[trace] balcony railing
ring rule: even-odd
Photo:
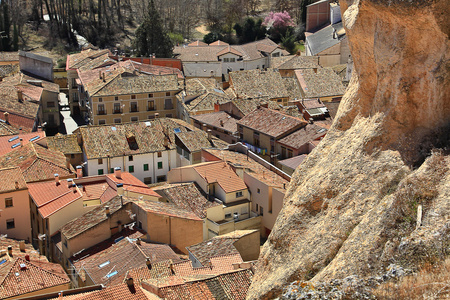
[[[147,111],[152,111],[156,110],[156,107],[154,106],[147,106]]]
[[[130,107],[129,112],[139,112],[139,110],[137,106],[135,107]]]
[[[124,111],[122,109],[113,109],[113,114],[120,114]]]
[[[97,115],[106,115],[106,113],[107,115],[106,110],[97,110]]]

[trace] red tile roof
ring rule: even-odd
[[[284,137],[278,141],[279,143],[295,149],[299,149],[300,148],[307,143],[312,141],[317,140],[325,136],[328,130],[324,128],[315,124],[307,124],[307,125]]]
[[[25,260],[21,258],[17,258],[7,274],[0,283],[0,297],[5,298],[23,295],[44,289],[58,286],[62,286],[71,283],[67,275],[62,275],[61,271],[56,274]],[[61,265],[59,268],[62,269]]]
[[[116,184],[122,183],[125,187],[125,185],[136,186],[147,188],[148,186],[137,178],[128,172],[123,172],[122,170],[121,174],[121,178],[117,178],[114,174],[110,174],[106,175],[108,179]]]
[[[225,42],[218,40],[214,42],[209,44],[209,46],[228,46],[229,44]]]
[[[18,190],[27,189],[27,186],[24,178],[20,169],[20,168],[16,167],[14,168],[8,168],[0,169],[0,193],[10,192]]]
[[[45,218],[56,212],[66,206],[77,200],[82,198],[82,195],[78,188],[68,187],[68,182],[65,180],[61,180],[58,184],[54,181],[51,181],[32,183],[29,184],[29,193],[35,204],[38,208],[39,213]]]
[[[78,294],[71,294],[72,290],[69,290],[67,295],[65,296],[63,291],[62,295],[54,298],[49,298],[49,300],[56,300],[60,299],[73,300],[106,300],[104,299],[113,300],[142,300],[155,299],[147,297],[147,291],[145,291],[140,287],[135,284],[131,288],[125,283],[121,283],[116,285],[104,288],[104,289],[94,291],[77,293]]]
[[[278,161],[278,163],[280,163],[282,165],[295,170],[306,158],[307,157],[306,153],[301,155],[290,158]]]
[[[228,164],[222,161],[218,161],[216,162],[210,162],[199,164],[192,166],[197,173],[209,183],[217,182],[226,193],[248,189],[244,182],[231,168]]]
[[[198,40],[193,42],[192,42],[188,44],[189,47],[202,46],[207,46],[208,44]]]
[[[13,146],[19,144],[21,138],[22,140],[22,145],[25,145],[29,143],[33,140],[32,142],[36,142],[40,140],[45,137],[45,132],[43,131],[38,131],[40,132],[25,133],[12,135],[8,136],[4,136],[0,137],[0,155],[3,155],[7,153],[12,151],[15,147],[13,149]]]
[[[216,112],[197,115],[191,116],[192,119],[205,124],[213,126],[226,131],[230,134],[233,134],[237,132],[237,122],[238,120],[233,117],[226,112],[220,111],[221,112]]]
[[[14,134],[15,133],[19,133],[19,129],[22,129],[22,132],[31,132],[34,128],[34,126],[36,122],[36,118],[34,117],[28,117],[14,112],[8,109],[1,109],[0,107],[0,119],[4,121],[6,119],[4,114],[7,112],[9,113],[9,124],[7,124],[15,130]]]

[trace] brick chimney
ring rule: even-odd
[[[18,181],[15,181],[15,189],[19,189],[19,185]]]
[[[159,113],[155,113],[155,115],[154,113],[155,119],[159,118]]]
[[[117,179],[121,179],[121,168],[119,167],[115,167],[114,170],[114,175]]]
[[[222,120],[220,120],[220,126],[223,127],[224,125],[224,121]]]
[[[13,253],[12,252],[12,246],[9,246],[7,247],[8,255],[12,257]]]
[[[81,167],[80,165],[76,167],[76,170],[77,178],[82,178],[83,176],[82,165]]]
[[[19,248],[21,252],[25,252],[25,242],[26,241],[22,240],[20,241],[19,242]]]
[[[214,112],[219,112],[220,111],[220,107],[219,103],[214,103]]]
[[[59,174],[55,173],[57,174],[54,174],[55,180],[56,185],[59,185],[60,183],[60,181]]]
[[[211,141],[212,139],[212,130],[210,129],[207,130],[208,140]]]
[[[108,217],[110,214],[110,210],[109,206],[105,206],[105,213]]]
[[[123,183],[119,183],[116,185],[117,189],[117,194],[119,195],[123,195]]]
[[[7,112],[4,113],[5,121],[8,125],[9,123],[9,113]]]
[[[73,183],[73,179],[69,178],[68,180],[67,178],[67,187],[70,188],[71,188]]]
[[[17,90],[18,100],[19,102],[23,102],[23,94],[21,90]]]

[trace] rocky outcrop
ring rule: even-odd
[[[446,18],[450,15],[450,3],[446,0],[403,1],[399,0],[341,0],[340,4],[354,62],[354,73],[332,128],[321,143],[295,172],[286,195],[284,206],[270,235],[262,250],[247,299],[272,298],[280,294],[282,287],[295,280],[326,281],[354,275],[362,277],[383,273],[390,263],[408,265],[425,259],[432,260],[449,254],[450,238],[450,159],[448,155],[450,130],[450,24]],[[423,211],[420,226],[416,228],[419,205]]]

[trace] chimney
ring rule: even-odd
[[[173,265],[172,262],[169,266],[169,270],[170,269],[172,275],[175,275],[174,268],[173,269]]]
[[[74,193],[77,191],[76,186],[76,184],[74,183],[72,183],[72,188]]]
[[[224,125],[224,121],[222,120],[220,120],[220,126],[223,127]]]
[[[82,137],[80,132],[78,132],[77,135],[77,141],[78,145],[80,145],[81,147],[82,143]]]
[[[68,158],[66,158],[66,168],[70,170],[71,164],[70,163],[70,159]]]
[[[130,288],[134,286],[134,281],[132,277],[129,277],[127,280],[127,286]]]
[[[25,252],[25,242],[26,241],[22,240],[20,241],[19,242],[19,248],[21,252]]]
[[[123,195],[118,196],[120,197],[121,205],[122,208],[123,206]],[[119,228],[120,228],[120,227],[119,226]]]
[[[9,123],[9,113],[7,112],[4,113],[5,121],[8,125]]]
[[[110,210],[109,206],[105,206],[105,213],[108,217],[110,214]]]
[[[155,113],[155,115],[154,113],[155,119],[159,118],[159,113]]]
[[[82,165],[81,167],[80,165],[76,167],[76,170],[77,178],[82,178],[83,176]]]
[[[73,179],[69,178],[68,180],[67,178],[67,187],[70,188],[71,188],[73,183]]]
[[[220,104],[218,103],[214,103],[214,112],[219,112],[220,110]]]
[[[141,245],[141,239],[139,238],[137,238],[136,243],[137,245]]]
[[[314,73],[317,73],[317,68],[313,68]]]
[[[163,144],[165,148],[168,148],[169,144],[169,139],[166,135],[164,138],[164,144]]]
[[[117,189],[117,194],[121,196],[123,195],[123,183],[119,183],[116,185]]]
[[[23,94],[21,90],[17,90],[18,100],[19,102],[23,102]]]
[[[100,69],[99,72],[99,79],[102,79],[102,74]]]
[[[106,82],[105,78],[105,74],[103,71],[102,76],[103,82]]]
[[[60,183],[59,174],[54,174],[56,186],[57,185],[61,184]]]
[[[151,270],[152,269],[152,265],[150,260],[151,259],[147,257],[146,260],[146,264],[149,270]]]
[[[114,170],[114,175],[117,179],[121,179],[121,168],[119,167],[115,167]]]
[[[30,261],[30,257],[27,253],[25,256],[25,260],[28,261]]]
[[[8,255],[12,257],[13,253],[12,252],[12,246],[9,246],[7,247]]]
[[[212,139],[212,132],[211,134],[212,130],[210,129],[208,129],[207,132],[208,136],[208,140],[211,141]]]
[[[20,147],[23,147],[23,139],[21,138],[19,139]]]
[[[19,185],[18,181],[15,181],[15,189],[19,189]]]

